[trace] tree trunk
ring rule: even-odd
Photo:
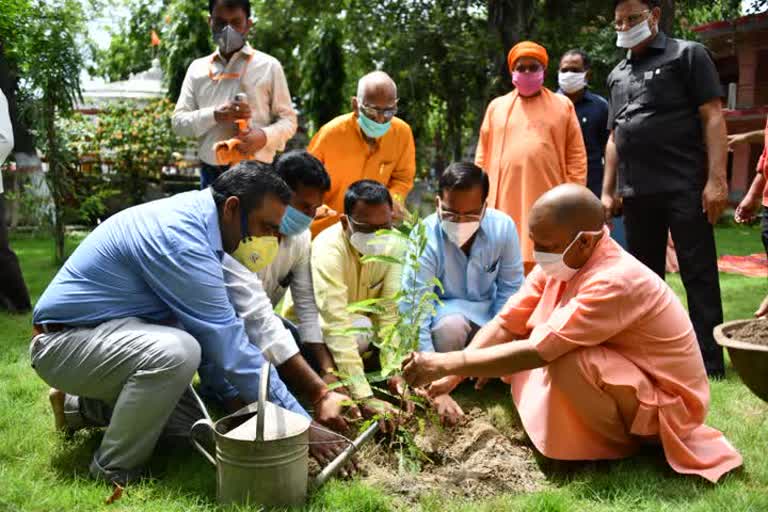
[[[495,59],[498,65],[501,83],[508,84],[511,78],[506,59],[508,51],[518,42],[529,36],[533,25],[533,15],[536,4],[535,0],[488,0],[488,21],[490,26],[498,35],[502,44],[503,53]]]
[[[66,192],[65,177],[63,173],[63,162],[59,162],[55,126],[56,107],[52,98],[45,98],[46,117],[45,121],[47,142],[48,176],[49,187],[53,196],[54,208],[54,224],[55,262],[60,265],[64,263],[65,257],[64,205]]]

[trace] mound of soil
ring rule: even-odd
[[[436,425],[427,425],[423,433],[416,435],[416,444],[428,458],[419,472],[400,470],[396,455],[387,450],[386,442],[363,449],[360,459],[368,475],[364,480],[378,487],[382,487],[409,500],[415,500],[421,495],[438,493],[443,496],[474,498],[490,497],[502,493],[514,493],[534,491],[543,486],[544,476],[537,466],[531,449],[520,441],[503,434],[493,426],[487,414],[478,408],[473,408],[466,415],[465,422],[452,429],[444,429]]]
[[[737,340],[758,345],[768,346],[768,320],[759,319],[750,322],[744,325],[730,334],[729,337],[735,340]]]

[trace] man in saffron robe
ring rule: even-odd
[[[533,267],[532,246],[528,232],[528,214],[534,202],[545,192],[558,185],[565,183],[586,184],[587,170],[587,156],[580,126],[572,102],[564,96],[555,94],[542,86],[549,56],[543,47],[533,42],[521,42],[509,51],[508,63],[516,90],[493,100],[488,107],[480,132],[475,161],[490,177],[488,207],[498,209],[511,216],[518,228],[525,271],[529,272]]]
[[[742,464],[741,456],[719,431],[704,425],[710,399],[709,384],[692,324],[680,301],[662,279],[612,241],[603,222],[601,203],[588,189],[567,183],[546,193],[535,204],[529,219],[537,266],[528,277],[521,291],[512,296],[500,313],[476,335],[468,348],[461,352],[412,354],[405,362],[405,379],[416,387],[431,383],[429,394],[443,393],[457,385],[463,377],[506,377],[525,430],[538,450],[549,458],[564,460],[620,459],[634,454],[644,443],[660,444],[671,467],[679,473],[698,475],[715,483],[724,474]]]

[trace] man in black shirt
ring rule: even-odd
[[[661,13],[660,0],[615,0],[615,21],[617,33],[617,45],[628,50],[626,58],[617,65],[608,77],[610,96],[609,128],[611,132],[607,146],[602,198],[607,214],[613,214],[623,206],[629,249],[632,254],[661,276],[665,276],[665,253],[668,230],[673,235],[688,300],[689,310],[709,376],[724,376],[723,352],[713,339],[712,329],[723,320],[713,227],[727,204],[726,164],[727,160],[726,129],[721,104],[722,89],[715,66],[706,48],[697,43],[670,38],[658,29]]]

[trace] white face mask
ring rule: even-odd
[[[480,221],[468,222],[459,223],[445,220],[441,220],[441,226],[449,240],[460,248],[477,232],[480,226]]]
[[[387,253],[390,245],[389,240],[387,236],[377,236],[376,233],[369,233],[353,232],[350,237],[350,243],[358,252],[365,256],[372,256],[383,255]]]
[[[621,48],[632,49],[644,41],[652,36],[651,25],[651,19],[648,19],[629,29],[629,30],[617,32],[617,46]]]
[[[587,86],[586,76],[586,72],[579,73],[575,72],[559,72],[558,79],[559,85],[563,92],[570,94],[577,92],[583,89]]]
[[[582,234],[599,235],[604,231],[588,231],[586,232],[579,232],[574,239],[568,246],[562,254],[534,251],[534,259],[546,275],[557,280],[567,282],[580,270],[569,267],[564,261],[564,256],[581,236]]]

